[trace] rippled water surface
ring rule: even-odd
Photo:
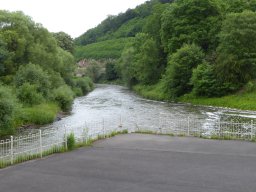
[[[194,106],[194,105],[178,103],[170,103],[147,100],[138,96],[126,88],[121,86],[111,85],[97,85],[94,91],[93,91],[86,96],[75,99],[71,116],[66,117],[61,120],[50,125],[44,128],[54,128],[62,130],[65,125],[69,129],[82,129],[86,123],[105,121],[116,123],[120,120],[130,126],[133,126],[135,122],[141,126],[147,127],[150,126],[155,126],[165,119],[173,120],[184,119],[188,118],[193,119],[200,119],[205,120],[205,123],[210,124],[220,120],[223,121],[240,121],[246,122],[256,118],[256,112],[252,111],[244,111],[231,109],[210,107]]]

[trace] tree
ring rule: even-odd
[[[49,91],[51,86],[51,82],[49,81],[49,77],[47,73],[39,66],[34,64],[26,64],[28,65],[20,66],[20,67],[15,76],[14,81],[15,84],[17,88],[21,87],[23,84],[28,83],[32,85],[36,86],[37,91],[43,95],[44,97],[48,97]]]
[[[205,63],[199,65],[193,70],[193,74],[191,80],[191,82],[193,86],[193,94],[195,94],[197,96],[204,96],[209,97],[222,96],[226,94],[229,86],[229,84],[225,83],[224,83],[218,79],[214,66],[206,62],[203,62]]]
[[[116,67],[115,63],[111,62],[109,63],[107,63],[106,66],[106,73],[105,71],[106,75],[106,80],[110,81],[115,80],[118,78],[118,73],[117,75]]]
[[[57,41],[58,46],[67,51],[71,53],[73,53],[74,49],[74,42],[70,35],[67,34],[63,32],[59,32],[57,33],[53,33],[53,35]]]
[[[14,96],[9,88],[3,87],[1,84],[0,87],[0,135],[2,136],[12,134],[14,133],[13,125],[14,117],[15,112],[18,106],[16,100],[15,96]]]
[[[170,56],[166,72],[163,79],[164,83],[165,91],[169,96],[171,98],[179,97],[180,96],[186,93],[188,93],[192,90],[192,86],[190,82],[190,81],[192,74],[193,69],[203,62],[204,56],[203,52],[202,52],[201,48],[193,44],[191,45],[185,45],[181,48],[175,53]]]
[[[138,33],[135,38],[134,40],[133,47],[135,52],[134,59],[134,64],[137,78],[141,83],[146,84],[152,84],[156,83],[159,79],[162,71],[161,70],[161,66],[159,69],[159,51],[157,47],[156,41],[147,34],[142,33]]]
[[[218,77],[225,82],[230,82],[234,88],[234,90],[238,88],[243,84],[256,77],[255,73],[256,67],[256,13],[251,11],[245,11],[241,13],[232,13],[228,15],[223,23],[221,32],[220,33],[220,44],[217,50],[217,69]]]
[[[64,111],[69,111],[72,107],[73,100],[74,94],[72,90],[71,90],[69,86],[65,85],[63,86],[62,86],[54,90],[53,91],[53,97],[54,101],[56,101],[61,109]]]
[[[217,45],[217,34],[219,31],[221,23],[220,12],[219,7],[218,9],[217,1],[213,0],[178,0],[169,5],[169,6],[164,12],[162,16],[162,20],[161,37],[164,48],[167,53],[174,53],[178,49],[185,43],[194,43],[198,45],[203,48],[203,50],[207,51],[210,49],[215,49]]]

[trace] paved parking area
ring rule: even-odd
[[[31,161],[1,170],[0,171],[0,191],[9,192],[120,192],[255,192],[256,186],[256,143],[245,142],[241,141],[228,141],[208,140],[189,137],[175,137],[151,135],[133,134],[127,134],[108,139],[95,142],[92,147],[83,148],[67,153],[53,155],[40,160]]]

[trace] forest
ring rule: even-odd
[[[34,22],[32,19],[21,12],[12,12],[0,10],[0,102],[0,137],[16,133],[17,127],[33,125],[40,125],[53,122],[56,118],[59,112],[65,113],[70,111],[74,97],[83,95],[93,89],[93,82],[87,77],[76,77],[75,73],[76,63],[73,55],[74,47],[73,39],[67,34],[63,32],[55,33],[51,33],[40,24]]]
[[[76,59],[86,58],[105,59],[111,58],[115,59],[109,67],[113,69],[105,71],[112,79],[119,79],[138,93],[147,98],[159,100],[179,101],[239,108],[244,109],[256,109],[255,103],[256,83],[256,0],[173,0],[166,1],[152,0],[116,16],[110,16],[96,27],[86,32],[75,40],[76,47],[75,51]],[[123,43],[125,38],[129,38],[128,42],[118,52],[112,45]],[[109,53],[99,55],[103,51]]]

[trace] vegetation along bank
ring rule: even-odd
[[[17,128],[26,125],[40,125],[53,122],[56,118],[59,112],[70,112],[74,97],[84,95],[93,89],[93,84],[90,78],[86,77],[76,77],[75,73],[76,63],[73,55],[74,45],[72,38],[64,32],[55,33],[51,33],[41,25],[36,23],[29,17],[20,12],[11,12],[0,10],[0,102],[0,137],[16,133]]]
[[[151,0],[116,16],[110,16],[96,27],[89,30],[75,40],[75,54],[77,60],[85,59],[97,59],[97,61],[108,61],[98,67],[106,70],[97,81],[115,81],[124,83],[143,96],[152,99],[178,101],[200,104],[256,110],[256,11],[256,0]],[[97,67],[93,63],[90,68]]]

